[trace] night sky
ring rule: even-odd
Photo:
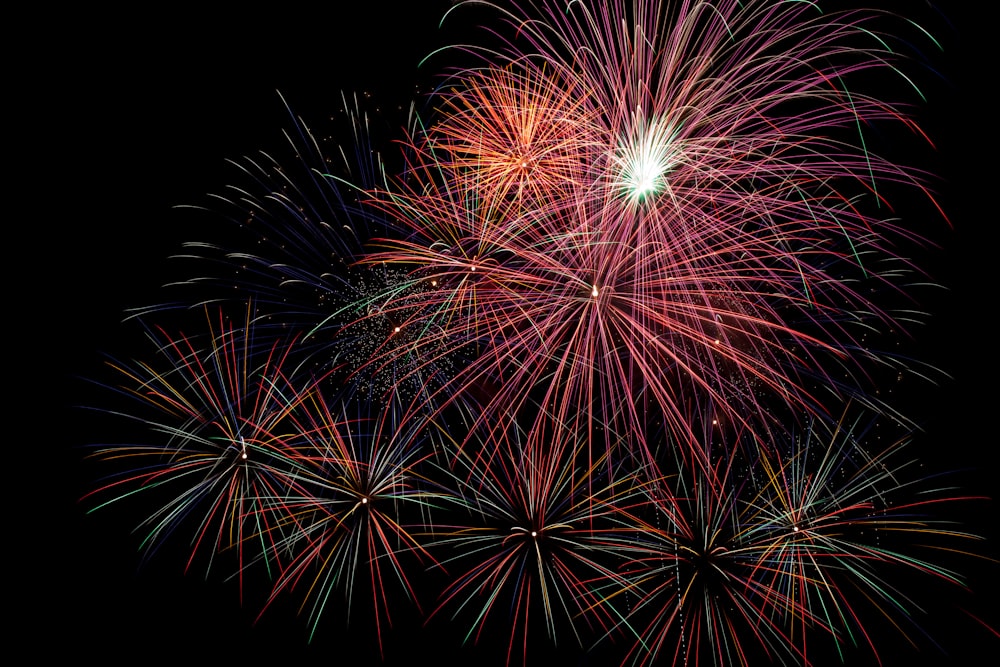
[[[234,178],[226,159],[281,145],[289,121],[278,91],[299,115],[318,126],[339,105],[340,91],[366,93],[390,124],[437,73],[433,65],[417,70],[421,57],[463,35],[437,28],[448,2],[395,3],[373,0],[342,16],[319,10],[240,6],[230,14],[167,7],[135,16],[97,9],[40,17],[27,29],[38,36],[25,55],[23,91],[7,99],[22,121],[8,129],[26,150],[6,210],[28,240],[8,245],[15,297],[7,322],[16,340],[9,353],[26,378],[10,386],[17,395],[7,418],[25,433],[7,444],[27,461],[7,471],[18,492],[10,498],[17,532],[8,532],[8,575],[21,598],[14,641],[28,639],[36,657],[71,654],[109,664],[155,664],[167,659],[236,664],[376,664],[362,607],[350,629],[331,617],[311,645],[293,599],[283,601],[256,622],[258,596],[251,592],[241,607],[237,585],[219,574],[183,573],[183,548],[141,563],[137,537],[129,532],[140,512],[118,507],[88,515],[78,500],[92,485],[82,446],[112,439],[107,421],[79,408],[97,399],[87,379],[101,375],[104,354],[127,358],[146,349],[135,328],[121,324],[124,309],[154,301],[174,266],[167,258],[185,241],[199,238],[203,222],[172,207],[199,202]],[[950,1],[948,19],[928,26],[946,49],[934,58],[944,79],[933,86],[920,120],[938,145],[942,200],[955,229],[941,227],[927,262],[937,281],[949,287],[924,303],[933,316],[913,333],[923,359],[947,371],[953,378],[908,391],[906,411],[924,424],[915,447],[928,470],[956,470],[967,494],[1000,498],[997,480],[995,325],[991,322],[994,216],[990,168],[996,148],[990,92],[995,55],[977,35],[984,19]],[[922,624],[950,652],[946,657],[923,643],[918,653],[890,634],[884,643],[886,665],[986,665],[1000,642],[955,608],[964,605],[1000,628],[1000,565],[959,559],[972,592],[950,590],[942,602],[932,589],[913,591],[929,612]],[[478,647],[460,647],[461,631],[442,618],[424,628],[405,604],[386,646],[386,664],[459,664],[503,665],[502,647],[489,637]],[[994,499],[968,504],[967,528],[988,538],[977,546],[986,557],[1000,558],[1000,509]],[[535,664],[608,664],[602,649],[587,657],[570,647],[556,653],[540,641]],[[847,664],[869,664],[864,653]]]

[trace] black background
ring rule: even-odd
[[[199,233],[173,206],[200,201],[233,178],[224,160],[282,144],[287,118],[278,90],[302,116],[320,121],[343,91],[369,92],[391,117],[436,71],[433,64],[418,72],[417,61],[437,47],[460,39],[437,25],[449,2],[392,3],[383,0],[336,11],[275,6],[188,10],[173,5],[140,11],[87,8],[30,17],[10,30],[24,29],[24,44],[11,59],[13,80],[7,99],[12,154],[6,216],[10,224],[8,337],[15,378],[8,391],[11,451],[18,454],[9,468],[11,529],[6,536],[8,575],[15,594],[15,643],[24,643],[36,658],[66,654],[111,664],[159,663],[165,658],[254,664],[372,664],[375,653],[363,626],[344,632],[336,620],[312,645],[306,645],[306,625],[289,603],[253,623],[259,606],[239,599],[235,583],[183,573],[180,560],[164,557],[139,567],[138,539],[115,510],[88,516],[78,499],[91,485],[79,446],[107,438],[102,425],[77,408],[91,399],[85,379],[99,374],[104,353],[128,357],[135,349],[134,330],[121,326],[123,309],[151,301],[168,270],[167,256]],[[951,2],[931,29],[946,49],[934,58],[943,73],[919,119],[939,145],[932,169],[943,176],[942,197],[955,229],[940,229],[941,250],[927,259],[937,280],[949,288],[926,304],[934,316],[916,334],[926,358],[953,377],[913,393],[910,413],[922,420],[921,454],[929,468],[959,469],[968,492],[1000,498],[997,471],[994,266],[995,188],[995,104],[988,100],[996,57],[979,30],[992,19]],[[1000,641],[956,610],[956,599],[936,600],[930,590],[926,627],[950,652],[914,651],[897,637],[887,638],[885,664],[988,665],[1000,649]],[[503,664],[492,643],[478,649],[458,647],[460,631],[440,622],[421,629],[404,610],[387,644],[387,664]],[[961,560],[972,593],[954,596],[998,627],[998,566]],[[970,504],[969,528],[987,536],[980,552],[1000,556],[996,500]],[[564,651],[554,664],[586,661],[574,651]],[[923,17],[932,15],[917,1],[908,4]],[[536,665],[552,655],[540,646]],[[862,654],[847,664],[867,664]]]

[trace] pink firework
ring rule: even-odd
[[[531,411],[594,442],[627,437],[648,460],[647,430],[663,423],[697,456],[696,437],[684,416],[692,400],[758,432],[790,416],[827,413],[826,401],[867,393],[871,368],[889,359],[869,345],[868,332],[895,329],[900,277],[912,269],[897,249],[919,236],[891,219],[888,194],[914,190],[936,207],[920,173],[877,155],[867,146],[868,127],[899,126],[921,137],[903,108],[852,87],[896,72],[897,57],[876,33],[878,14],[821,14],[809,3],[729,3],[604,3],[597,6],[544,2],[499,10],[512,26],[508,41],[487,52],[486,65],[453,75],[439,94],[444,118],[430,124],[398,186],[373,193],[374,202],[410,234],[361,260],[403,266],[415,280],[433,284],[424,316],[437,324],[423,341],[430,349],[446,335],[466,342],[476,354],[441,390],[444,394],[486,393],[485,413]],[[529,174],[516,168],[524,156],[541,156]]]

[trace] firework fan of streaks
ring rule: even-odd
[[[207,336],[172,336],[160,329],[149,329],[149,336],[157,348],[160,364],[140,362],[130,365],[109,363],[121,377],[118,392],[142,404],[143,411],[115,411],[113,415],[138,422],[144,433],[142,442],[97,446],[90,456],[129,469],[115,474],[83,498],[96,510],[112,503],[133,502],[138,494],[145,502],[159,505],[137,528],[145,533],[141,547],[150,555],[177,533],[190,532],[186,571],[199,553],[207,552],[206,575],[221,552],[234,551],[242,596],[244,567],[259,557],[272,574],[283,565],[273,545],[280,540],[283,497],[295,487],[295,478],[304,473],[304,464],[292,457],[281,432],[289,410],[306,397],[312,381],[299,390],[293,369],[287,363],[294,340],[275,342],[268,350],[253,346],[252,308],[247,308],[242,321],[228,318],[221,309],[211,314],[206,306]]]
[[[277,552],[289,554],[268,603],[284,592],[305,591],[301,611],[307,609],[312,638],[324,613],[343,614],[349,623],[352,609],[360,604],[359,594],[370,606],[380,653],[383,649],[383,632],[392,624],[391,607],[401,591],[419,610],[419,602],[405,569],[435,562],[411,533],[412,527],[432,525],[428,513],[435,497],[418,468],[432,454],[423,435],[401,417],[398,400],[382,410],[359,403],[333,404],[318,387],[289,407],[289,418],[293,426],[289,456],[297,463],[296,488],[269,503],[275,510],[271,525],[279,538],[273,542]]]
[[[918,580],[936,579],[948,586],[962,586],[960,575],[934,561],[934,557],[957,552],[956,544],[980,539],[942,518],[941,506],[972,500],[914,475],[917,462],[900,458],[908,440],[903,438],[868,454],[863,440],[875,439],[871,422],[847,421],[846,414],[837,425],[816,421],[799,436],[784,435],[760,448],[756,457],[746,456],[752,449],[719,442],[706,447],[713,469],[691,468],[679,457],[677,471],[650,485],[653,515],[634,519],[646,524],[637,558],[622,572],[637,599],[622,626],[635,633],[635,644],[625,661],[647,665],[662,656],[675,664],[750,665],[759,661],[810,665],[819,657],[863,646],[882,664],[874,637],[884,625],[902,632],[913,645],[918,643],[906,630],[922,633],[916,616],[923,610],[906,592]]]
[[[263,152],[230,162],[238,177],[222,194],[211,195],[207,204],[177,207],[210,215],[212,224],[203,228],[210,238],[214,229],[225,242],[202,240],[184,243],[184,252],[176,256],[200,273],[194,276],[188,274],[167,286],[177,292],[176,300],[131,310],[136,317],[173,309],[198,307],[205,302],[256,302],[256,323],[262,333],[273,327],[281,336],[291,329],[313,332],[299,344],[296,355],[313,354],[316,365],[329,366],[330,342],[341,322],[332,315],[353,302],[354,288],[345,275],[372,234],[391,234],[385,219],[359,201],[358,188],[377,188],[384,178],[380,154],[373,147],[385,130],[364,112],[360,100],[341,95],[339,112],[330,119],[339,136],[350,136],[348,147],[326,145],[331,139],[315,134],[281,97],[292,126],[285,134],[284,153]]]
[[[887,195],[914,189],[938,208],[922,173],[869,151],[865,129],[896,125],[922,137],[901,104],[888,103],[847,87],[859,74],[898,74],[887,37],[876,34],[878,13],[822,14],[810,3],[681,3],[669,14],[666,5],[599,4],[541,2],[497,11],[508,18],[516,36],[504,51],[489,51],[486,66],[451,76],[439,108],[471,110],[429,132],[428,150],[417,151],[399,193],[376,192],[379,205],[412,234],[363,260],[410,266],[415,280],[438,280],[441,328],[475,340],[485,353],[451,382],[453,396],[487,376],[506,389],[490,407],[494,410],[534,391],[547,398],[546,412],[563,415],[581,405],[620,433],[638,434],[645,418],[634,404],[653,405],[695,452],[697,436],[684,422],[684,396],[694,390],[729,418],[763,430],[779,421],[768,413],[780,404],[822,415],[825,401],[870,395],[872,366],[900,364],[891,354],[868,348],[868,331],[899,330],[902,318],[886,305],[907,296],[903,283],[914,268],[896,251],[905,244],[921,245],[920,236],[892,219]],[[579,113],[580,142],[564,154],[583,153],[585,168],[565,179],[541,208],[509,193],[519,190],[504,175],[504,158],[485,150],[520,132],[504,108],[517,94],[486,93],[512,81],[526,85],[535,104],[548,100]],[[570,107],[558,82],[570,80],[587,102]],[[557,111],[539,117],[559,117],[564,133],[574,126]],[[517,65],[517,78],[501,73]]]
[[[543,631],[554,647],[568,637],[582,647],[611,632],[617,621],[598,589],[617,591],[627,584],[617,572],[635,536],[624,518],[633,504],[645,501],[639,476],[613,461],[609,453],[592,459],[587,448],[558,432],[546,448],[531,444],[514,421],[508,427],[493,429],[493,438],[474,453],[471,447],[458,448],[448,467],[441,467],[436,479],[447,480],[442,490],[444,516],[431,534],[428,549],[442,552],[441,566],[449,568],[450,580],[431,616],[446,614],[469,624],[464,641],[477,643],[487,636],[496,636],[488,628],[500,624],[511,629],[506,648],[506,664],[525,664],[530,647],[538,648]]]

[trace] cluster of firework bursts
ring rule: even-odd
[[[296,119],[288,136],[295,158],[284,162],[264,154],[235,162],[244,179],[204,209],[232,227],[227,244],[191,243],[183,254],[198,271],[173,286],[171,301],[132,311],[153,345],[146,361],[112,363],[123,407],[102,408],[139,426],[134,442],[93,447],[112,472],[85,499],[91,508],[127,502],[146,509],[142,545],[151,554],[168,542],[187,546],[187,566],[269,585],[265,608],[285,596],[297,600],[312,634],[335,622],[376,626],[380,650],[401,613],[454,624],[459,642],[504,634],[508,664],[522,664],[536,642],[613,646],[623,664],[749,665],[755,659],[810,665],[820,652],[879,649],[869,618],[918,635],[919,603],[905,592],[914,577],[961,585],[960,575],[935,562],[936,550],[965,551],[974,539],[944,519],[961,498],[923,479],[905,448],[914,424],[886,396],[898,376],[924,373],[890,349],[913,315],[910,286],[925,280],[903,254],[923,243],[915,224],[892,213],[896,198],[917,199],[947,228],[924,173],[892,158],[890,135],[926,143],[905,104],[920,95],[906,72],[908,45],[893,29],[933,49],[933,38],[902,17],[867,11],[831,11],[824,2],[708,0],[539,0],[523,3],[458,2],[491,12],[481,45],[453,48],[471,63],[448,69],[397,140],[399,169],[386,169],[369,120],[354,101],[341,99],[351,140],[330,147]],[[417,581],[430,571],[445,583],[430,599]]]

